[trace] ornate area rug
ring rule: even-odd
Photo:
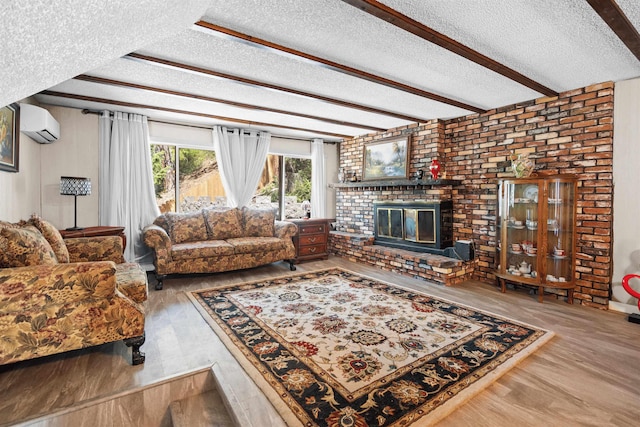
[[[552,337],[552,333],[538,328],[340,269],[331,269],[193,292],[189,296],[208,322],[289,425],[322,426],[397,426],[433,424],[497,379],[501,375]]]

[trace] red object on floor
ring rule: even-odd
[[[629,294],[638,299],[638,307],[640,311],[640,292],[637,291],[632,288],[629,284],[629,280],[633,278],[637,278],[640,279],[640,275],[634,274],[628,274],[623,277],[622,284],[624,288]]]

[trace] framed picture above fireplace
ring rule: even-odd
[[[389,138],[365,144],[363,156],[363,169],[362,180],[399,179],[409,179],[409,167],[410,135],[404,136]]]

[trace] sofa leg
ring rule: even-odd
[[[289,267],[291,271],[295,271],[296,269],[295,264],[294,266],[295,260],[288,260],[289,264]]]
[[[124,342],[127,346],[132,348],[132,365],[137,365],[145,363],[145,354],[140,351],[140,347],[144,344],[145,340],[145,335],[143,334],[142,336],[130,338],[125,339]]]
[[[166,277],[166,275],[158,275],[156,272],[156,282],[155,289],[158,290],[162,290],[163,288],[163,281]]]

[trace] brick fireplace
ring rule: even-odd
[[[363,136],[340,143],[339,167],[349,174],[354,171],[361,177],[363,145],[367,143],[394,136],[411,135],[409,170],[411,177],[418,170],[426,171],[432,159],[438,158],[448,179],[458,180],[459,185],[409,185],[375,186],[364,183],[354,186],[336,187],[336,220],[338,229],[330,238],[330,250],[337,255],[372,264],[388,270],[432,280],[436,271],[444,271],[451,283],[455,283],[451,275],[469,276],[467,265],[456,271],[444,261],[431,265],[432,260],[403,249],[384,248],[374,245],[374,201],[452,200],[453,240],[473,240],[476,251],[473,279],[494,283],[496,178],[510,175],[508,158],[512,152],[527,152],[535,162],[539,174],[571,173],[578,176],[578,245],[577,286],[574,296],[581,304],[607,309],[611,273],[613,118],[613,83],[607,82],[561,93],[559,97],[542,98],[449,120],[436,120]]]

